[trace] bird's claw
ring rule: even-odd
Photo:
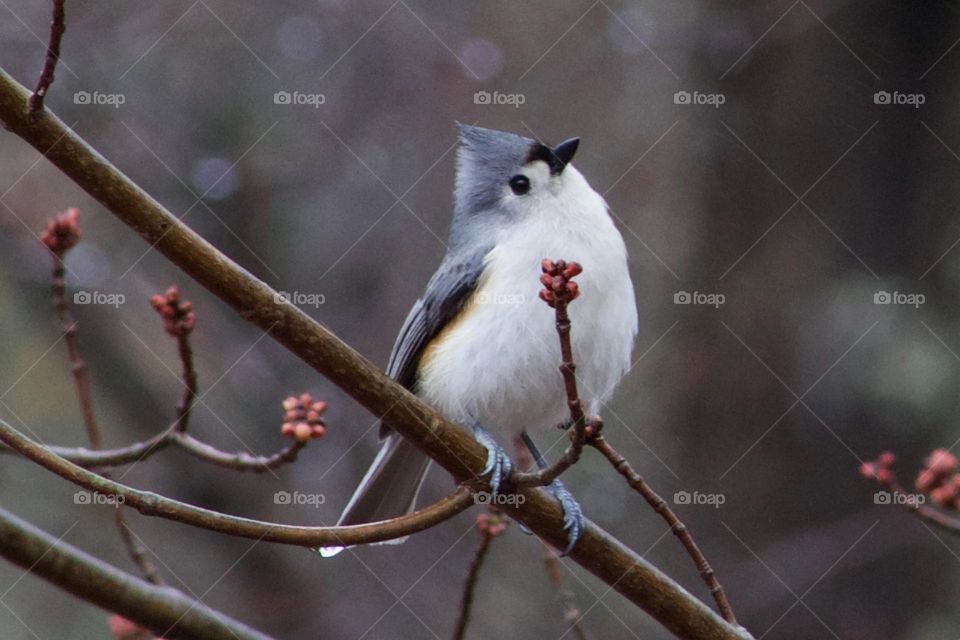
[[[478,422],[473,428],[475,440],[484,446],[488,453],[486,464],[481,472],[482,476],[489,476],[489,482],[491,489],[491,503],[496,505],[496,500],[502,486],[506,484],[512,472],[512,464],[506,452],[496,441]]]
[[[564,517],[564,530],[567,531],[568,539],[567,545],[560,555],[565,557],[573,549],[585,526],[585,519],[581,508],[573,496],[564,486],[558,478],[546,487],[547,491],[556,498],[561,505]]]

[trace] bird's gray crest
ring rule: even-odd
[[[512,176],[520,172],[527,161],[531,149],[535,144],[535,140],[515,134],[457,123],[461,144],[458,154],[456,191],[455,195],[457,216],[464,216],[490,209],[497,205],[504,186]]]

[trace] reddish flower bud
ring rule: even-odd
[[[168,288],[163,295],[152,295],[149,300],[152,307],[157,310],[164,322],[165,331],[172,336],[179,337],[188,335],[193,329],[195,325],[195,316],[191,302],[180,299],[179,289],[174,285]]]
[[[77,244],[80,238],[80,232],[78,223],[79,217],[79,210],[75,208],[70,208],[48,221],[46,228],[41,232],[40,241],[60,259],[67,251]]]
[[[299,422],[294,427],[294,438],[297,442],[304,443],[310,439],[312,434],[312,429],[310,425],[305,422]]]
[[[571,262],[563,271],[563,276],[568,279],[575,277],[581,273],[582,273],[582,267],[579,263],[575,262]]]

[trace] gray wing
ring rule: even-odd
[[[483,268],[484,259],[490,248],[485,248],[466,254],[448,254],[428,283],[425,293],[413,306],[404,322],[396,341],[387,368],[387,374],[411,391],[415,387],[420,357],[428,344],[461,310],[475,289]],[[388,425],[381,425],[380,434],[383,438],[389,431]]]

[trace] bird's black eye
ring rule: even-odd
[[[519,195],[523,195],[529,192],[531,187],[529,179],[525,175],[519,174],[510,179],[509,184],[514,194]]]

